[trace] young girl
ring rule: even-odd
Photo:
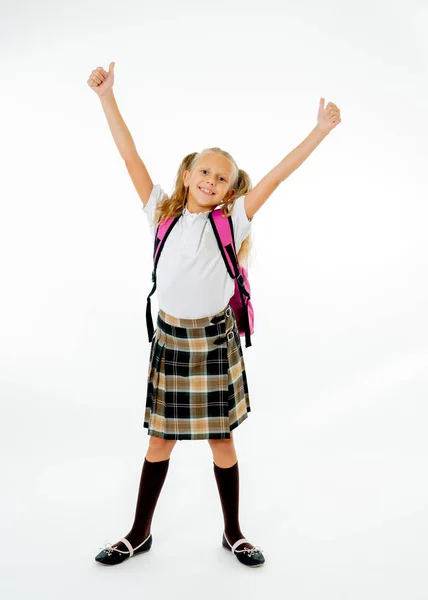
[[[156,504],[168,471],[170,456],[177,440],[207,439],[213,453],[213,467],[224,518],[222,545],[245,566],[260,567],[265,561],[262,551],[244,536],[239,524],[239,469],[232,431],[247,418],[250,408],[246,370],[235,313],[228,302],[234,293],[235,280],[228,273],[209,219],[210,212],[220,206],[223,216],[231,216],[236,249],[239,265],[248,262],[253,217],[277,187],[297,168],[340,121],[340,110],[330,102],[324,109],[324,98],[320,99],[317,124],[304,141],[288,155],[253,188],[248,174],[239,168],[230,154],[216,147],[188,154],[180,164],[172,197],[166,195],[160,185],[154,185],[136,149],[131,135],[120,114],[113,94],[114,66],[112,62],[107,73],[101,66],[93,70],[87,83],[99,97],[115,142],[142,202],[154,242],[159,222],[174,217],[180,217],[165,240],[156,271],[156,279],[159,307],[157,327],[151,340],[144,425],[148,429],[149,445],[142,469],[134,521],[130,532],[114,545],[107,544],[95,558],[99,564],[112,565],[149,550],[152,544],[151,524]]]

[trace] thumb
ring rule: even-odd
[[[324,106],[325,98],[321,97],[320,100],[320,108],[324,108]]]
[[[109,66],[109,72],[114,72],[114,70],[115,62],[111,62]]]

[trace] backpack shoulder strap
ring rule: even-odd
[[[154,266],[153,264],[152,278],[153,286],[151,291],[147,298],[146,311],[146,322],[149,340],[150,343],[154,334],[154,329],[151,311],[151,302],[150,298],[154,293],[156,289],[156,272],[157,266],[162,250],[169,235],[181,216],[179,215],[175,217],[172,217],[160,222],[157,228],[155,236],[153,254]]]
[[[221,209],[216,209],[209,214],[210,221],[229,275],[235,280],[235,295],[239,291],[242,306],[244,309],[244,325],[247,347],[251,345],[250,334],[250,327],[248,309],[248,303],[250,299],[249,291],[245,287],[244,272],[246,275],[246,269],[239,266],[236,250],[234,235],[233,222],[231,216],[223,217]]]
[[[228,272],[231,277],[235,279],[239,274],[234,237],[233,223],[231,217],[232,216],[225,218],[222,213],[222,208],[213,211],[208,215],[220,250]]]
[[[157,228],[155,236],[153,254],[154,264],[155,270],[159,260],[160,254],[169,235],[181,216],[180,214],[176,217],[172,217],[160,222]]]

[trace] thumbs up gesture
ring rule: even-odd
[[[115,63],[111,62],[109,66],[109,71],[107,72],[100,66],[93,70],[87,81],[89,86],[98,96],[102,96],[112,88],[114,83],[114,69]]]
[[[341,122],[340,114],[340,110],[335,104],[330,102],[324,107],[325,98],[320,98],[319,110],[318,111],[317,122],[318,126],[323,132],[328,133],[334,128]]]

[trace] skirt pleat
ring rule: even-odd
[[[196,319],[184,319],[171,316],[159,309],[157,324],[151,343],[148,371],[146,403],[143,426],[148,429],[148,434],[166,439],[184,440],[205,439],[230,439],[230,432],[246,419],[251,410],[245,365],[239,332],[233,309],[229,305],[215,316]]]

